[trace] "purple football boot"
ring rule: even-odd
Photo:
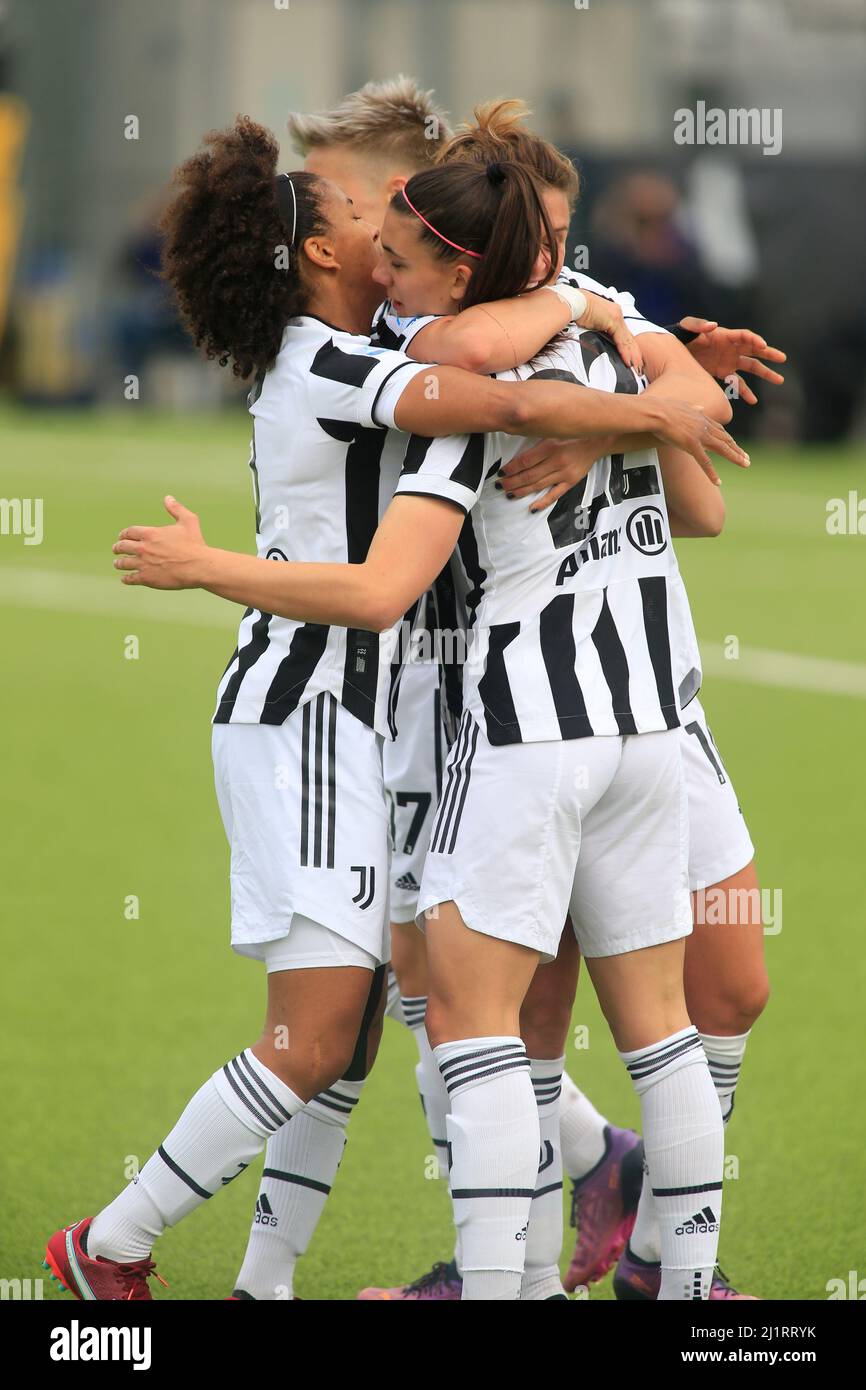
[[[408,1285],[389,1288],[368,1287],[362,1290],[357,1296],[357,1300],[366,1301],[378,1300],[387,1301],[425,1300],[430,1301],[460,1301],[462,1294],[462,1280],[455,1263],[452,1259],[449,1263],[438,1262],[426,1273]]]
[[[644,1261],[633,1253],[627,1244],[617,1266],[613,1282],[614,1293],[617,1300],[628,1301],[652,1301],[657,1299],[661,1281],[661,1264]],[[755,1296],[742,1294],[735,1290],[717,1265],[712,1282],[709,1297],[710,1301],[728,1299],[756,1301]]]
[[[614,1265],[623,1253],[634,1225],[643,1174],[643,1146],[639,1134],[607,1124],[604,1131],[605,1153],[594,1168],[582,1178],[573,1181],[571,1224],[578,1228],[576,1246],[563,1282],[566,1290],[572,1292],[579,1286],[587,1286],[601,1279]]]

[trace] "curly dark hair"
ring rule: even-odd
[[[293,247],[291,243],[293,204],[287,222],[281,211],[276,174],[278,143],[270,131],[245,116],[238,116],[232,128],[208,132],[201,149],[177,168],[172,179],[178,190],[159,222],[162,235],[162,275],[174,288],[183,321],[197,347],[224,366],[231,360],[233,373],[242,379],[267,370],[275,360],[287,322],[305,311],[307,295],[296,250],[304,238],[329,230],[320,206],[321,184],[315,176],[298,171],[289,175],[297,202],[297,221]]]

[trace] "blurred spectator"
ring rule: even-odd
[[[663,325],[675,322],[685,314],[716,318],[713,288],[700,266],[696,249],[682,228],[680,193],[669,176],[649,170],[636,170],[615,178],[596,201],[591,218],[590,271],[594,278],[630,291],[645,317]]]
[[[167,198],[167,190],[147,194],[134,211],[117,259],[117,288],[111,331],[112,362],[121,364],[124,375],[133,374],[140,379],[149,362],[157,356],[190,356],[190,341],[182,329],[170,291],[160,278],[160,240],[157,225]]]
[[[809,443],[838,442],[849,437],[854,426],[864,423],[858,417],[863,408],[866,391],[866,325],[862,305],[852,304],[847,315],[835,325],[821,324],[803,347],[799,363],[803,388],[800,433],[803,441]]]

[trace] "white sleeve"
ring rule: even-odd
[[[309,402],[316,417],[339,420],[367,427],[390,427],[394,425],[393,408],[409,381],[420,371],[430,370],[429,364],[417,363],[402,353],[372,346],[363,339],[354,339],[347,335],[336,344],[332,339],[318,351],[311,365],[308,378]]]
[[[481,434],[447,436],[433,439],[415,435],[410,437],[395,495],[418,495],[442,498],[455,503],[466,514],[479,498],[484,482],[485,436]]]
[[[627,292],[621,292],[611,286],[606,287],[589,276],[564,266],[557,279],[563,282],[591,292],[618,304],[632,334],[636,337],[643,333],[668,333],[669,330],[654,323],[641,315],[631,294]]]
[[[404,351],[420,330],[437,319],[439,315],[400,316],[394,313],[390,301],[385,301],[376,312],[373,323],[373,338],[384,346],[396,350]]]

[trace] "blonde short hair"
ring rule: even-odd
[[[399,160],[417,171],[431,164],[452,134],[447,115],[433,103],[433,91],[422,91],[415,79],[401,74],[394,78],[365,84],[361,89],[348,95],[332,111],[309,115],[293,112],[288,117],[288,132],[295,147],[304,157],[315,147],[345,145],[370,154],[381,160]]]

